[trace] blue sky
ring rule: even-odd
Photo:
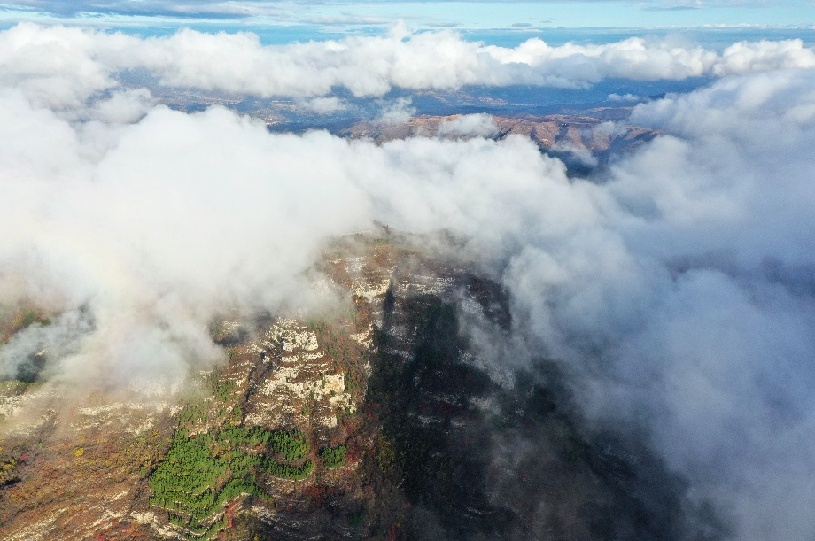
[[[488,1],[454,2],[419,1],[409,2],[376,1],[364,2],[308,2],[241,0],[234,1],[196,0],[177,1],[161,0],[128,1],[118,0],[14,0],[4,2],[0,1],[0,19],[8,25],[19,20],[125,26],[208,24],[215,26],[309,26],[331,31],[344,32],[385,27],[400,19],[414,29],[449,27],[465,29],[512,28],[521,31],[526,28],[577,27],[630,27],[634,28],[728,26],[812,26],[815,22],[815,2],[799,0],[774,1],[702,0],[674,0],[539,2],[500,2]]]

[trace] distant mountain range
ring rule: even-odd
[[[527,136],[540,147],[541,151],[563,160],[572,174],[590,174],[598,167],[607,165],[616,156],[622,156],[660,134],[654,129],[632,126],[622,122],[613,124],[609,121],[625,119],[631,111],[627,108],[601,108],[590,110],[580,115],[568,115],[562,114],[523,118],[493,116],[494,130],[480,134],[497,140],[513,135]],[[368,138],[380,143],[414,136],[465,138],[473,135],[456,130],[456,122],[462,119],[462,115],[438,116],[422,115],[403,122],[361,121],[339,131],[341,135],[352,138]]]

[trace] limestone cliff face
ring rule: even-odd
[[[398,295],[434,295],[450,288],[453,279],[432,274],[414,275],[396,267],[409,267],[427,256],[403,240],[384,238],[378,233],[338,239],[316,267],[346,295],[345,312],[317,320],[282,314],[236,314],[212,324],[213,341],[224,346],[227,362],[216,370],[193,374],[185,385],[154,393],[118,389],[81,394],[46,381],[7,381],[0,383],[0,460],[0,536],[4,539],[77,539],[244,538],[251,533],[287,537],[384,535],[409,503],[393,487],[392,503],[382,503],[375,486],[385,483],[370,465],[379,455],[381,420],[370,408],[366,398],[369,381],[377,363],[383,326],[405,329],[392,321],[394,287]],[[165,471],[180,484],[209,468],[222,468],[210,485],[199,484],[185,494],[156,481]],[[305,452],[288,458],[267,441],[277,432],[303,438]],[[2,325],[4,343],[23,327],[21,310],[6,313]],[[187,466],[183,453],[192,453],[183,442],[198,442],[207,455]],[[231,495],[225,492],[242,463],[249,463],[238,480],[244,488]],[[45,317],[29,316],[27,324],[44,324]],[[201,509],[197,502],[212,495],[213,503]],[[409,355],[411,340],[406,334],[403,355]]]

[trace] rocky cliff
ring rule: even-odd
[[[189,383],[167,396],[116,390],[82,395],[41,380],[3,382],[0,408],[4,417],[0,454],[0,531],[5,540],[62,539],[597,539],[688,538],[701,531],[685,500],[681,484],[641,447],[584,429],[555,365],[542,357],[521,367],[498,353],[485,353],[480,341],[502,342],[513,328],[507,299],[500,286],[470,261],[440,256],[432,247],[443,240],[403,236],[385,229],[336,239],[315,268],[346,294],[346,307],[319,319],[298,318],[296,314],[232,314],[212,323],[212,338],[224,348],[228,361],[214,371],[192,374]],[[7,313],[3,327],[6,339],[24,325],[48,325],[45,316],[29,308],[26,315]]]

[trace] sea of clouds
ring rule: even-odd
[[[30,350],[52,344],[61,354],[46,370],[52,381],[123,383],[144,372],[181,378],[191,365],[205,367],[222,355],[209,338],[208,323],[224,307],[276,308],[303,295],[307,272],[331,236],[367,228],[374,219],[413,233],[450,229],[468,240],[467,249],[499,264],[497,274],[511,295],[515,332],[531,347],[560,362],[588,420],[641,432],[670,469],[689,480],[689,497],[710,500],[730,518],[736,539],[812,539],[815,535],[815,255],[815,177],[815,53],[797,41],[738,43],[721,52],[635,38],[602,46],[550,46],[534,38],[511,50],[467,41],[449,32],[347,38],[341,41],[263,47],[253,35],[208,35],[186,30],[165,38],[141,38],[81,29],[23,24],[0,33],[0,304],[31,301],[59,315],[49,332],[33,326],[0,351],[0,373],[9,377]],[[332,88],[343,87],[357,96],[382,96],[392,88],[425,89],[520,84],[579,87],[608,78],[655,80],[717,75],[709,87],[635,106],[629,122],[658,129],[664,134],[618,161],[599,179],[568,178],[564,163],[541,154],[536,144],[522,136],[490,140],[489,118],[466,117],[445,129],[474,138],[420,137],[378,145],[319,132],[271,135],[263,123],[217,107],[190,115],[156,104],[148,88],[121,87],[118,77],[127,72],[144,73],[162,85],[251,95],[330,99]]]

